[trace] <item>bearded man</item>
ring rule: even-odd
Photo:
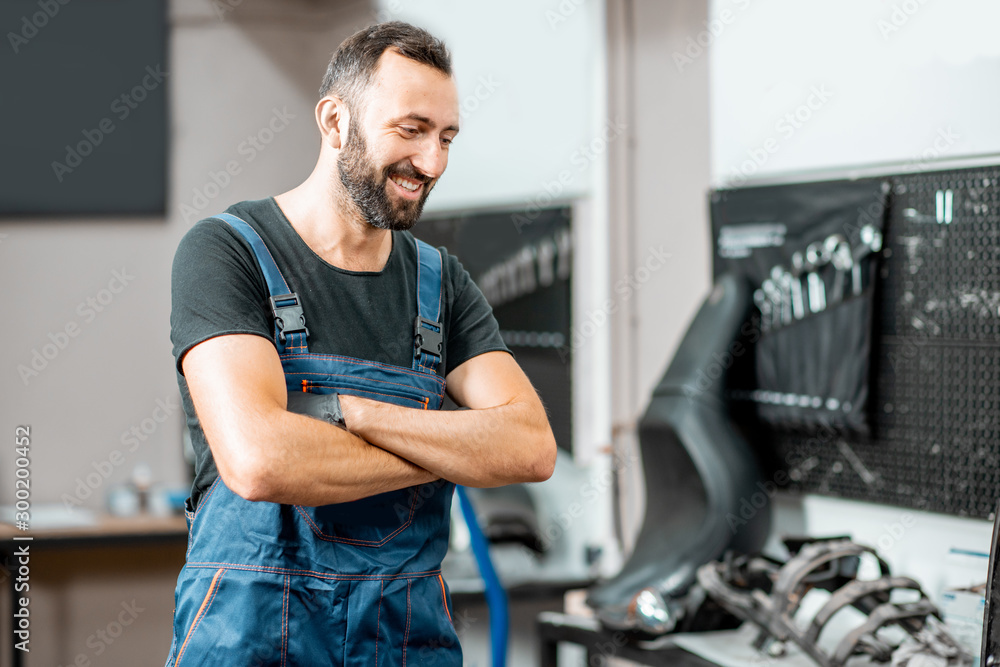
[[[459,127],[459,103],[449,55],[442,42],[416,26],[394,22],[375,25],[344,40],[330,62],[314,113],[322,141],[315,169],[300,186],[271,198],[241,202],[193,227],[180,243],[173,266],[171,332],[180,387],[196,457],[195,478],[188,504],[189,548],[177,585],[173,643],[166,665],[462,665],[462,655],[451,619],[451,601],[439,568],[448,546],[450,508],[455,484],[480,487],[547,480],[554,468],[556,445],[539,396],[504,345],[489,304],[456,257],[416,240],[410,233],[429,194],[443,174]],[[463,410],[439,411],[446,393]]]

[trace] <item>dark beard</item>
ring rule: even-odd
[[[392,231],[404,231],[410,229],[419,219],[425,202],[432,186],[426,177],[420,175],[407,160],[384,169],[381,174],[377,173],[368,151],[367,144],[360,128],[352,128],[337,161],[340,180],[347,193],[367,222],[374,227]],[[390,174],[398,174],[424,183],[424,191],[418,201],[401,200],[394,204],[388,196],[387,183]]]

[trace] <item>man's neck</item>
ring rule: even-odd
[[[321,183],[315,172],[304,183],[291,190],[276,196],[275,201],[294,229],[308,246],[326,262],[340,268],[353,271],[381,271],[387,262],[392,248],[392,236],[390,232],[372,227],[359,216],[344,212],[344,203],[332,192],[329,182]]]

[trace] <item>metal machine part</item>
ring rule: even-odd
[[[732,613],[760,627],[761,631],[755,643],[757,649],[774,654],[791,641],[822,667],[842,667],[854,655],[867,655],[876,661],[888,662],[898,647],[878,632],[888,625],[897,625],[921,646],[917,651],[943,658],[953,665],[967,665],[971,659],[942,625],[936,608],[913,579],[891,575],[888,565],[872,548],[844,540],[808,543],[784,564],[762,556],[745,556],[705,565],[698,570],[698,581],[717,602]],[[866,614],[867,619],[845,635],[830,654],[819,647],[818,640],[830,620],[848,605]],[[806,594],[812,588],[822,588],[832,593],[804,629],[795,618]],[[879,577],[868,580],[857,579],[857,562],[867,553],[878,563]],[[910,602],[892,602],[889,595],[896,590],[910,590],[917,599]]]

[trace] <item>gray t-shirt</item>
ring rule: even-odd
[[[417,314],[416,293],[417,260],[410,232],[393,232],[393,246],[386,266],[380,272],[354,272],[332,266],[315,254],[295,231],[272,198],[237,203],[226,211],[244,220],[260,234],[293,292],[298,294],[305,313],[309,351],[322,354],[337,354],[410,368],[413,354],[413,321]],[[172,285],[171,338],[177,365],[179,386],[195,453],[195,477],[191,497],[193,506],[219,475],[193,407],[180,362],[187,351],[202,341],[224,334],[254,334],[274,341],[274,329],[266,281],[249,244],[226,222],[208,218],[197,223],[180,242],[173,264]],[[442,271],[443,297],[444,353],[438,371],[442,376],[473,357],[489,351],[506,350],[491,308],[458,259],[445,253]]]

